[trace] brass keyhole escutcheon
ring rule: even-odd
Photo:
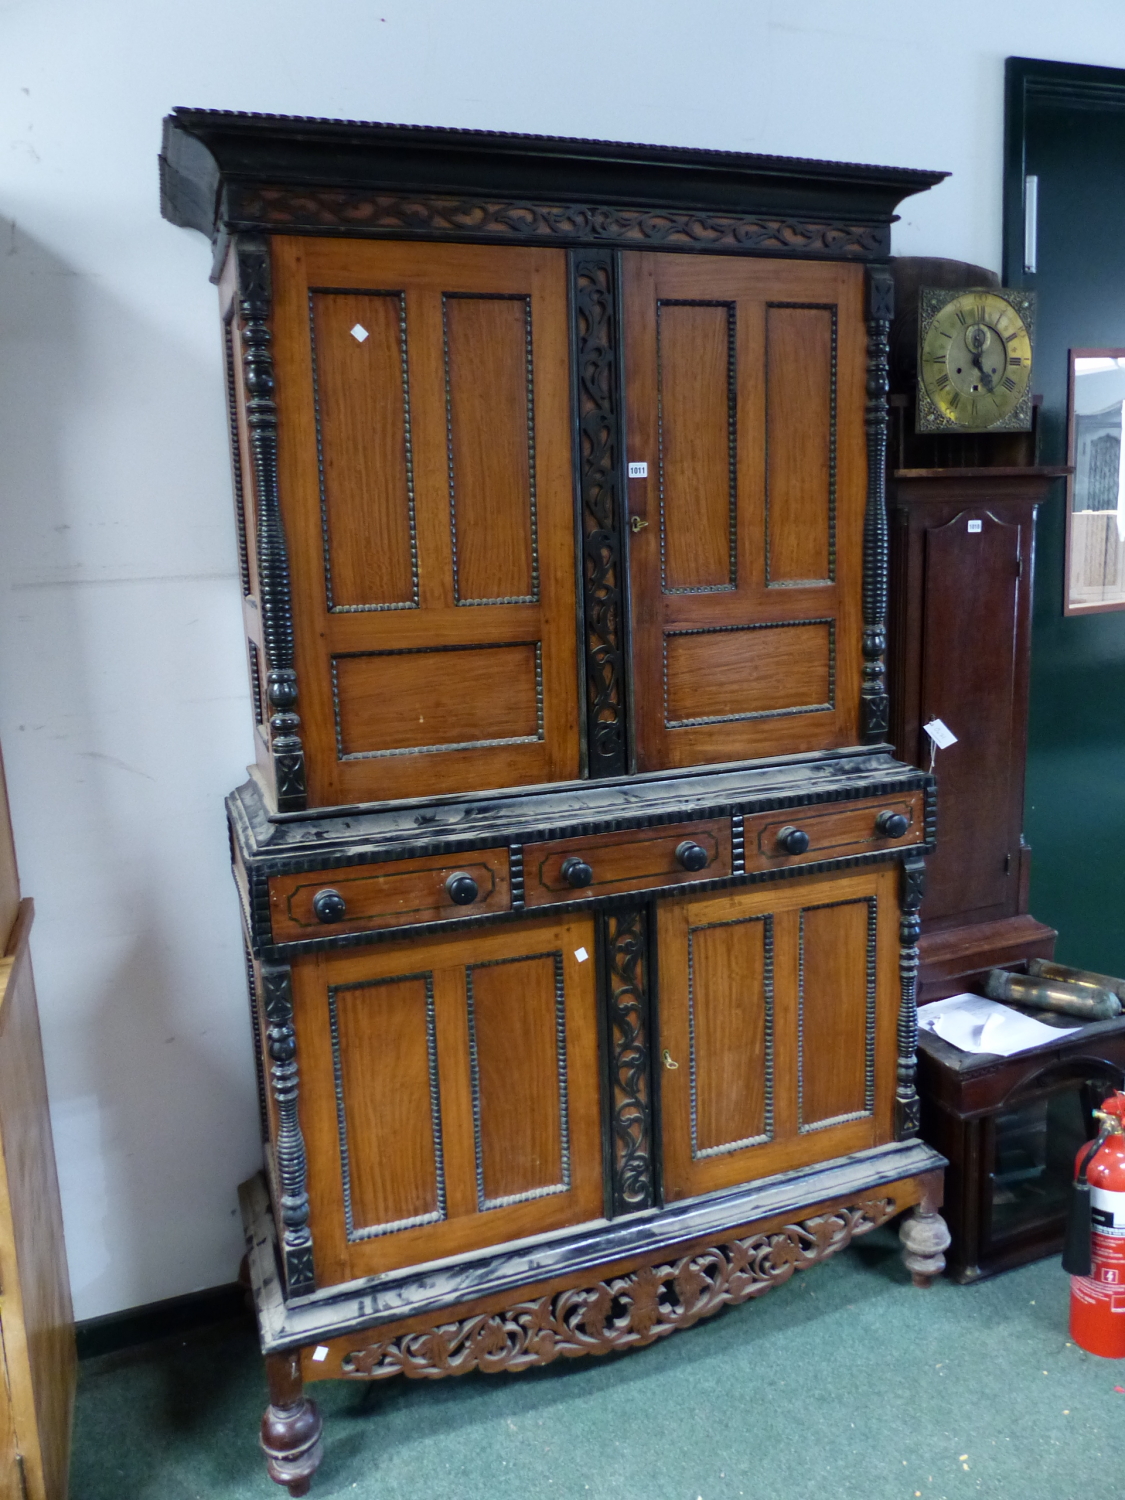
[[[671,1055],[668,1049],[664,1049],[662,1055],[663,1064],[666,1069],[670,1070],[674,1070],[678,1069],[679,1065],[676,1061],[672,1059]]]
[[[631,519],[630,524],[631,529],[634,534],[638,533],[649,525],[648,521],[642,519],[638,516],[634,515]]]

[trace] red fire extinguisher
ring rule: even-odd
[[[1108,1358],[1125,1358],[1125,1094],[1116,1091],[1095,1114],[1102,1124],[1097,1139],[1082,1146],[1076,1157],[1076,1175],[1062,1266],[1071,1274],[1070,1329],[1073,1340],[1086,1351]]]

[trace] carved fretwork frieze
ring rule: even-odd
[[[614,1216],[652,1207],[656,1201],[653,1163],[650,986],[646,910],[609,911],[603,919],[603,939],[607,1050],[609,1068],[607,1158],[610,1202],[606,1209]]]
[[[582,535],[581,579],[584,625],[588,770],[591,777],[626,775],[628,762],[625,657],[624,556],[622,526],[623,405],[621,387],[619,295],[616,255],[608,251],[599,253],[573,253],[570,258],[574,404],[577,419],[576,460]]]
[[[275,1154],[280,1199],[281,1243],[289,1295],[300,1295],[316,1290],[312,1238],[308,1225],[309,1209],[306,1150],[299,1122],[298,1103],[299,1081],[293,1013],[290,969],[287,965],[261,965],[264,1010],[268,1024],[267,1049],[271,1061],[270,1079],[278,1120]]]
[[[482,239],[505,242],[585,245],[616,244],[628,247],[812,256],[868,260],[890,254],[889,225],[677,209],[620,207],[583,203],[549,203],[431,194],[376,193],[361,187],[326,188],[230,184],[224,218],[231,230],[314,230],[417,238]]]
[[[920,1127],[919,1101],[915,1084],[917,1036],[917,980],[919,968],[918,940],[921,929],[920,909],[924,892],[925,862],[922,855],[908,855],[902,860],[900,939],[900,976],[901,994],[897,1036],[898,1050],[895,1115],[896,1139],[904,1139],[918,1134]]]
[[[861,730],[865,744],[886,741],[889,731],[889,700],[887,694],[885,668],[888,583],[888,532],[885,479],[888,424],[889,338],[894,306],[892,277],[888,266],[872,266],[867,271],[867,315],[868,345],[865,418],[868,468],[863,553],[864,664],[861,697]]]
[[[288,555],[280,511],[277,470],[277,414],[269,322],[272,302],[268,243],[263,239],[243,235],[236,242],[238,277],[238,308],[241,324],[247,426],[254,478],[257,522],[257,553],[263,644],[266,661],[266,692],[270,714],[268,729],[279,811],[303,811],[307,805],[304,753],[295,706],[297,699],[292,608]]]
[[[516,1371],[564,1357],[599,1355],[645,1346],[733,1304],[742,1303],[790,1279],[794,1273],[823,1261],[895,1214],[899,1206],[894,1196],[872,1198],[772,1231],[732,1241],[583,1288],[567,1290],[516,1305],[498,1314],[481,1314],[371,1344],[345,1355],[340,1370],[346,1376],[378,1380],[397,1375],[434,1379],[478,1369],[489,1373]]]

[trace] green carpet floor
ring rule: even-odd
[[[1067,1279],[1052,1259],[965,1289],[942,1281],[926,1292],[912,1288],[885,1229],[766,1295],[642,1351],[600,1360],[585,1358],[514,1376],[473,1375],[438,1382],[324,1383],[312,1388],[325,1416],[325,1456],[311,1495],[362,1500],[775,1500],[937,1500],[983,1495],[1013,1500],[1109,1500],[1125,1491],[1125,1362],[1101,1360],[1070,1344],[1067,1331]],[[265,1388],[253,1333],[228,1327],[85,1362],[80,1374],[71,1500],[235,1500],[285,1495],[267,1479],[255,1441]]]

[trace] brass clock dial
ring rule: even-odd
[[[952,431],[1029,430],[1031,425],[1031,373],[1034,303],[1032,294],[1020,291],[972,288],[960,290],[922,288],[920,299],[918,409],[918,432]]]

